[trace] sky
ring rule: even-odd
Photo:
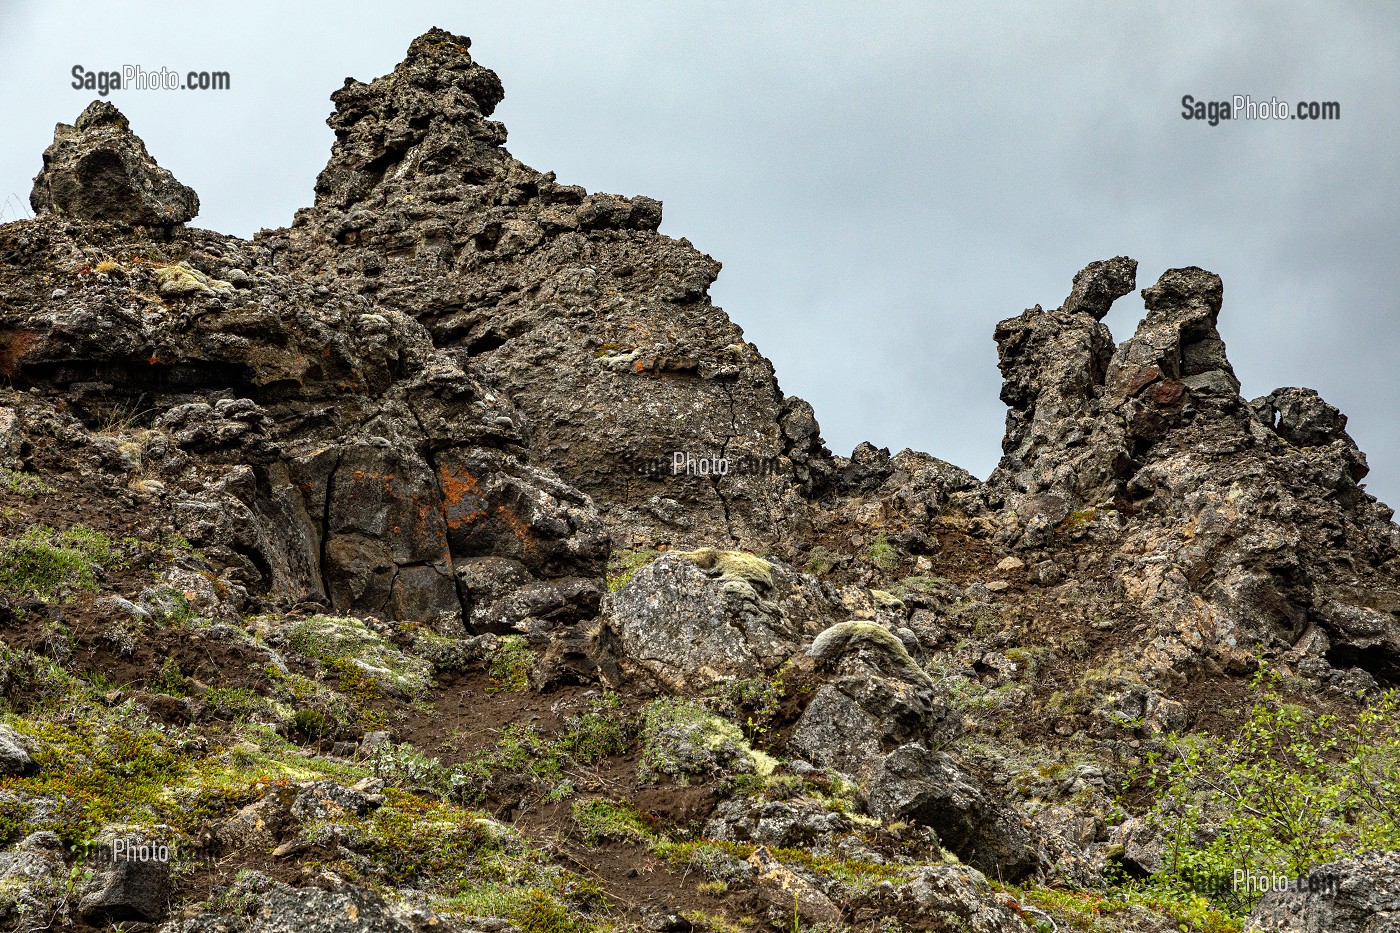
[[[434,25],[472,37],[474,58],[500,74],[507,94],[498,111],[516,158],[587,189],[654,196],[666,204],[662,233],[684,237],[725,264],[711,295],[775,364],[783,390],[812,402],[832,451],[845,454],[859,441],[925,450],[985,477],[998,461],[1004,417],[992,330],[1033,303],[1057,307],[1086,263],[1124,253],[1139,260],[1139,288],[1170,268],[1197,264],[1223,276],[1226,297],[1219,326],[1247,398],[1284,386],[1311,386],[1350,416],[1350,432],[1370,458],[1369,491],[1400,508],[1400,434],[1391,415],[1400,338],[1400,131],[1400,5],[1345,2],[1279,5],[1233,2],[995,4],[978,2],[623,2],[169,3],[0,0],[0,220],[21,214],[55,122],[72,122],[95,94],[71,87],[73,67],[229,71],[228,91],[116,91],[110,94],[157,160],[200,193],[202,212],[193,224],[243,236],[289,223],[330,153],[329,96],[350,75],[366,81],[393,69],[414,37]],[[1337,101],[1340,120],[1192,121],[1181,116],[1184,94],[1203,100]],[[1144,309],[1136,294],[1119,300],[1106,320],[1118,341],[1129,337]]]

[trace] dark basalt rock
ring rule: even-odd
[[[1130,283],[1134,263],[1122,257],[1084,269],[1063,309],[1047,313],[1036,307],[997,326],[1008,414],[1004,459],[988,482],[987,501],[1005,510],[1000,539],[1020,549],[1044,546],[1056,525],[1112,507],[1133,517],[1117,546],[1124,556],[1118,576],[1126,593],[1177,631],[1145,652],[1142,668],[1163,673],[1210,658],[1246,670],[1254,651],[1287,657],[1317,677],[1334,679],[1329,663],[1357,671],[1346,683],[1393,682],[1400,669],[1400,619],[1393,610],[1400,587],[1395,564],[1400,542],[1391,512],[1357,485],[1368,467],[1345,429],[1345,417],[1311,390],[1286,388],[1246,404],[1216,325],[1224,299],[1220,277],[1196,267],[1169,270],[1142,294],[1148,311],[1133,337],[1116,348],[1096,315]]]
[[[151,158],[142,142],[130,129],[127,119],[109,102],[95,101],[85,109],[73,125],[57,124],[53,144],[43,153],[44,169],[36,176],[29,202],[37,215],[49,214],[70,219],[106,222],[133,227],[165,228],[185,223],[199,214],[199,196]]]

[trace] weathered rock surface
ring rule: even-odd
[[[1375,853],[1316,867],[1305,878],[1290,882],[1290,890],[1269,892],[1252,911],[1244,928],[1252,933],[1395,933],[1400,930],[1400,852]]]
[[[1136,284],[1136,262],[1121,256],[1081,270],[1058,310],[1031,309],[996,328],[1008,421],[1001,465],[986,483],[931,455],[859,445],[847,459],[826,452],[812,407],[780,392],[771,366],[707,296],[720,264],[659,231],[659,202],[584,191],[517,162],[492,114],[504,90],[458,35],[429,31],[391,74],[335,92],[334,147],[309,210],[250,241],[185,227],[198,199],[155,164],[114,106],[98,103],[56,134],[33,192],[37,218],[0,226],[0,487],[6,536],[97,514],[150,547],[149,566],[95,567],[103,591],[66,602],[0,592],[6,702],[55,662],[135,677],[100,700],[114,717],[142,717],[190,761],[291,754],[301,766],[356,757],[456,800],[480,791],[500,816],[601,804],[616,855],[635,847],[637,871],[604,865],[610,905],[667,874],[633,837],[681,827],[746,849],[698,845],[679,880],[688,903],[700,871],[718,910],[829,925],[1016,932],[1045,917],[991,890],[985,879],[1097,886],[1120,868],[1145,877],[1165,867],[1162,837],[1144,819],[1112,817],[1114,792],[1178,731],[1212,728],[1261,655],[1296,684],[1316,684],[1341,708],[1363,691],[1400,683],[1400,530],[1361,484],[1368,468],[1340,412],[1309,389],[1283,388],[1246,402],[1217,329],[1224,286],[1205,269],[1171,269],[1144,292],[1146,318],[1118,347],[1101,320]],[[220,864],[286,867],[291,885],[250,873],[219,899],[181,905],[171,933],[452,929],[424,875],[374,894],[327,873],[375,864],[364,825],[414,808],[377,778],[352,786],[297,777],[258,787],[187,838]],[[0,854],[0,921],[159,922],[168,901],[168,871],[103,861],[75,898],[46,879],[70,877],[59,837],[39,831]],[[1340,893],[1271,895],[1253,921],[1308,931],[1390,928],[1393,857],[1345,861]],[[472,819],[467,831],[526,859],[531,898],[582,866],[569,831]],[[72,831],[62,800],[24,784],[43,754],[0,726],[0,803],[32,829]],[[604,902],[580,890],[575,901],[511,902],[522,927],[570,926]],[[601,922],[679,930],[702,924],[647,892],[647,903]],[[254,686],[258,746],[221,728]],[[1104,918],[1126,930],[1175,927],[1146,906]],[[171,650],[172,669],[133,671],[146,639]],[[192,676],[179,663],[214,646],[225,660]],[[352,689],[380,720],[341,723]],[[635,793],[642,824],[611,813]],[[786,850],[844,860],[836,873]],[[607,718],[640,711],[641,729]],[[873,884],[870,866],[900,867]]]
[[[1205,658],[1233,669],[1246,669],[1255,650],[1289,661],[1313,676],[1342,685],[1394,681],[1400,670],[1400,581],[1395,560],[1400,544],[1391,512],[1357,485],[1367,471],[1365,459],[1345,431],[1345,417],[1310,390],[1282,389],[1246,404],[1215,325],[1224,300],[1220,277],[1195,267],[1170,270],[1142,293],[1149,311],[1133,337],[1116,348],[1099,320],[1108,300],[1131,287],[1133,262],[1122,258],[1089,266],[1077,277],[1074,292],[1059,311],[1032,310],[998,325],[1004,400],[1011,406],[1003,461],[988,482],[988,501],[1004,509],[999,540],[1026,551],[1045,549],[1055,533],[1113,508],[1132,518],[1117,544],[1123,568],[1118,575],[1126,595],[1160,620],[1161,635],[1143,657],[1143,670],[1176,677]]]
[[[25,773],[33,768],[33,762],[26,742],[14,729],[7,725],[0,724],[0,775],[16,775]]]
[[[374,309],[364,297],[307,285],[270,272],[270,250],[206,232],[186,232],[158,248],[163,256],[181,255],[221,276],[230,268],[246,270],[248,286],[232,291],[206,290],[154,301],[152,263],[135,260],[95,273],[96,257],[114,249],[144,256],[156,248],[137,238],[98,247],[95,231],[38,220],[23,233],[8,228],[0,237],[0,254],[10,266],[9,300],[29,309],[0,321],[0,364],[16,385],[37,390],[26,402],[69,397],[76,430],[129,416],[133,443],[112,453],[111,468],[134,476],[136,491],[192,543],[230,565],[232,575],[258,595],[390,618],[451,619],[507,629],[532,613],[563,622],[596,614],[609,536],[588,497],[525,460],[524,425],[514,407],[472,374],[470,363],[435,348],[428,332],[408,315]],[[507,565],[516,581],[539,585],[545,594],[521,606],[496,608],[502,592],[476,592],[481,558]],[[81,287],[51,297],[28,272],[53,263],[82,269]]]
[[[189,221],[199,212],[199,198],[193,190],[179,183],[169,171],[158,166],[150,156],[141,140],[131,132],[126,118],[109,102],[95,101],[85,109],[73,125],[57,124],[54,142],[44,153],[44,168],[36,178],[29,202],[37,215],[50,214],[66,218],[154,228],[166,228]]]
[[[114,827],[99,834],[96,839],[91,867],[92,874],[80,892],[78,911],[88,922],[107,923],[126,921],[157,922],[165,917],[172,892],[173,853],[163,840],[139,829]]]
[[[1017,810],[1003,801],[997,801],[948,756],[934,753],[922,744],[914,743],[899,747],[884,758],[869,788],[869,812],[883,819],[912,821],[933,828],[943,846],[974,868],[1015,881],[1039,870],[1046,864],[1046,854],[1038,849]]]
[[[61,908],[68,893],[66,881],[67,871],[64,845],[56,834],[44,831],[31,833],[7,851],[0,852],[0,888],[5,894],[0,900],[0,922],[6,929],[30,930],[48,922],[50,917],[64,917]]]
[[[328,873],[318,879],[318,886],[297,887],[273,880],[256,871],[248,871],[224,894],[223,903],[248,903],[252,905],[251,916],[233,915],[210,911],[160,926],[161,933],[415,933],[468,931],[465,927],[436,912],[407,903],[391,904],[376,892],[350,884]]]
[[[931,866],[921,868],[914,879],[900,886],[880,889],[874,894],[862,899],[865,903],[854,909],[853,919],[857,923],[894,915],[919,929],[940,930],[964,930],[970,933],[1029,933],[1029,928],[1013,908],[995,894],[981,873],[961,866]]]
[[[774,673],[797,652],[796,646],[811,633],[823,627],[836,607],[813,583],[779,565],[743,553],[708,550],[690,553],[664,554],[638,571],[610,601],[609,618],[627,658],[674,691],[697,690],[724,678],[750,678]]]
[[[366,84],[352,80],[333,95],[335,142],[330,161],[317,181],[315,206],[299,213],[293,227],[259,240],[277,252],[279,269],[334,269],[382,308],[400,310],[422,321],[440,347],[457,350],[518,406],[530,424],[529,454],[595,500],[624,539],[737,542],[750,547],[776,539],[800,501],[796,490],[822,484],[831,471],[810,406],[781,394],[770,365],[707,295],[721,265],[683,241],[660,235],[661,204],[651,198],[593,194],[525,166],[505,151],[506,128],[489,118],[505,93],[496,74],[473,61],[466,38],[435,29],[414,41],[406,58],[392,73]]]

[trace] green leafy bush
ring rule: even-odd
[[[1400,700],[1393,691],[1376,698],[1351,722],[1330,714],[1318,714],[1288,701],[1278,690],[1279,676],[1263,668],[1251,685],[1255,697],[1248,720],[1236,734],[1225,738],[1208,735],[1174,736],[1169,739],[1171,753],[1150,778],[1158,800],[1149,818],[1165,832],[1165,865],[1155,880],[1207,895],[1237,910],[1245,910],[1256,897],[1247,890],[1236,890],[1236,871],[1300,878],[1314,866],[1367,851],[1400,848]]]

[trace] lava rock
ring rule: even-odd
[[[53,142],[43,155],[44,166],[35,180],[29,202],[37,215],[49,214],[77,220],[100,221],[134,227],[166,228],[192,220],[199,211],[198,195],[153,161],[141,140],[130,131],[128,121],[111,102],[95,101],[86,108],[73,125],[57,124]]]

